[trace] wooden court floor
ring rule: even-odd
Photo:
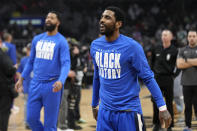
[[[93,118],[91,110],[91,102],[92,90],[90,89],[82,89],[82,92],[81,107],[80,107],[82,119],[83,119],[88,123],[82,124],[79,125],[82,126],[83,129],[80,131],[95,131],[96,123],[96,122]],[[23,108],[24,104],[23,94],[20,94],[15,100],[15,106],[17,106],[19,107],[19,111],[13,111],[10,118],[9,123],[8,131],[29,131],[25,129],[24,122],[24,112]],[[142,105],[143,113],[144,116],[147,129],[147,131],[152,131],[152,103],[150,99],[150,94],[147,88],[142,88],[141,91],[140,96]],[[173,131],[182,131],[184,127],[184,123],[183,118],[184,120],[183,114],[179,115],[176,115],[175,118],[175,126],[173,129]],[[193,131],[197,131],[197,121],[192,121],[192,126]],[[41,119],[43,122],[43,113],[41,113]]]

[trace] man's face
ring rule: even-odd
[[[171,41],[172,39],[172,33],[168,30],[164,30],[162,33],[161,38],[163,43],[167,43]]]
[[[45,20],[45,27],[46,31],[52,32],[51,31],[55,30],[56,27],[59,26],[60,23],[55,13],[48,13],[48,14]]]
[[[113,33],[116,29],[116,19],[113,11],[107,10],[105,10],[102,15],[99,23],[100,25],[100,33],[103,35],[109,36],[113,34]]]
[[[188,33],[188,37],[187,37],[189,44],[189,45],[194,46],[196,44],[197,40],[197,32],[193,31],[189,31]]]

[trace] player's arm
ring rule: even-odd
[[[97,119],[98,110],[97,105],[98,107],[100,96],[99,98],[100,83],[98,70],[98,66],[96,64],[92,50],[92,48],[90,51],[92,59],[93,59],[94,69],[93,85],[92,96],[92,109],[93,115],[95,119],[96,121]]]
[[[171,122],[171,117],[168,111],[160,89],[155,79],[154,80],[154,75],[149,66],[143,50],[141,46],[136,46],[135,53],[134,51],[131,57],[131,61],[132,65],[136,70],[138,75],[143,81],[148,88],[152,95],[156,103],[158,108],[159,108],[159,111],[161,123],[165,122],[166,129],[169,126]]]
[[[98,108],[97,107],[99,103],[99,98],[100,100],[99,94],[100,84],[98,71],[98,67],[94,64],[94,70],[93,85],[93,89],[92,93],[93,91],[92,98],[92,109],[94,118],[97,120]]]
[[[70,70],[70,56],[69,47],[67,42],[66,40],[60,44],[60,56],[61,70],[59,78],[54,84],[53,92],[57,92],[62,89],[62,87],[67,77]]]

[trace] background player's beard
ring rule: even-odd
[[[55,31],[55,29],[57,25],[58,24],[51,24],[49,25],[45,24],[44,29],[47,31],[52,32],[54,29]]]
[[[109,27],[105,26],[105,31],[103,32],[100,31],[101,36],[102,35],[106,35],[107,37],[113,35],[113,34],[115,30],[115,23],[114,25],[110,27],[108,26]]]

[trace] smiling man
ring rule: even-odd
[[[138,76],[142,79],[147,86],[154,98],[160,111],[160,118],[162,125],[164,122],[167,128],[171,122],[171,117],[167,109],[161,92],[159,87],[154,78],[153,72],[151,70],[147,62],[143,49],[138,42],[124,35],[120,34],[119,29],[123,26],[124,22],[124,14],[119,8],[115,7],[107,7],[103,13],[100,20],[100,31],[101,37],[93,41],[91,45],[91,55],[93,59],[94,67],[93,91],[92,106],[93,115],[97,122],[97,131],[140,131],[145,130],[145,127],[142,115],[142,111],[139,97],[140,87],[138,81]],[[99,104],[99,110],[97,107]]]
[[[65,38],[58,32],[58,28],[60,24],[60,16],[57,12],[53,11],[48,13],[45,22],[45,26],[46,32],[35,36],[32,42],[31,51],[30,55],[29,60],[24,69],[21,76],[15,86],[18,91],[22,87],[23,79],[26,79],[32,70],[33,69],[34,76],[33,77],[30,85],[29,92],[27,107],[27,121],[33,131],[57,131],[56,127],[61,97],[62,87],[64,83],[68,73],[70,69],[70,56],[68,44]],[[43,106],[44,108],[44,127],[40,120],[40,111]]]

